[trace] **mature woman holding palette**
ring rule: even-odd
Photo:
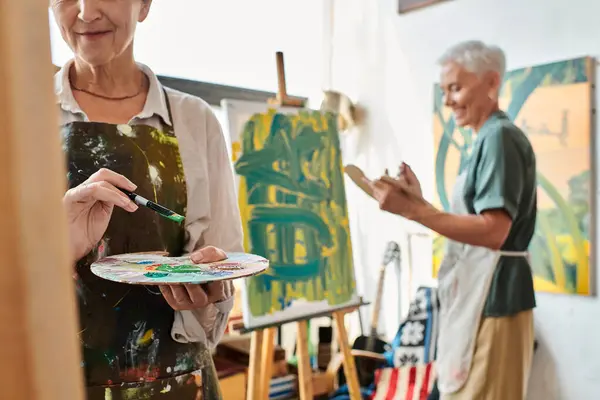
[[[146,286],[127,285],[100,279],[90,272],[90,264],[102,257],[115,254],[162,251],[174,255],[191,254],[194,262],[216,261],[225,257],[224,251],[242,251],[242,231],[233,183],[233,173],[219,123],[207,104],[200,99],[163,87],[149,68],[133,61],[133,39],[137,23],[146,20],[152,0],[89,1],[51,0],[52,9],[63,37],[76,55],[56,75],[56,94],[61,111],[64,148],[68,159],[69,189],[64,198],[69,220],[79,302],[84,373],[88,400],[125,399],[193,400],[198,397],[197,371],[209,371],[201,377],[205,388],[216,380],[208,348],[216,344],[222,335],[233,302],[231,281],[213,283],[208,285]],[[186,217],[185,224],[178,224],[145,207],[138,207],[123,190],[131,191]],[[180,331],[174,332],[174,321],[180,321]],[[208,397],[219,398],[218,389]]]
[[[411,168],[402,164],[398,178],[384,176],[374,182],[368,182],[382,209],[417,222],[449,239],[438,275],[438,291],[440,302],[440,328],[436,364],[439,391],[443,400],[517,400],[525,398],[534,346],[532,310],[535,306],[533,280],[527,250],[534,233],[536,221],[536,158],[528,138],[499,107],[499,94],[505,71],[505,56],[501,49],[476,41],[469,41],[451,47],[441,58],[441,86],[446,106],[452,110],[457,127],[470,127],[476,135],[468,163],[456,180],[450,212],[438,210],[423,198],[419,181]]]

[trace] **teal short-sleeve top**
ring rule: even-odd
[[[536,161],[533,149],[526,135],[500,110],[491,115],[480,130],[474,144],[467,171],[467,177],[464,190],[464,198],[469,214],[480,214],[487,210],[503,209],[512,219],[512,225],[507,238],[501,250],[512,251],[527,251],[535,230],[537,205],[536,182]],[[525,257],[501,256],[494,274],[484,310],[484,316],[493,317],[509,316],[536,307],[531,267]]]

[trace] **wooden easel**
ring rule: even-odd
[[[277,326],[252,331],[248,375],[247,400],[265,400],[269,398],[270,383],[272,376],[272,371],[274,351],[274,344]],[[344,321],[345,315],[356,310],[359,305],[331,312],[335,325],[338,345],[343,357],[343,366],[351,400],[361,400],[360,387],[357,372]],[[300,400],[312,400],[314,396],[313,385],[314,376],[311,368],[308,347],[307,320],[296,321],[297,327],[297,334],[298,388]],[[332,381],[325,384],[328,389],[333,390],[335,376],[326,376]],[[326,314],[318,316],[329,316]]]
[[[58,117],[53,88],[48,17],[48,2],[33,0],[0,0],[0,125],[2,129],[0,136],[0,208],[3,212],[0,216],[0,273],[3,277],[0,281],[0,375],[2,379],[2,398],[16,400],[79,400],[84,398],[83,381],[79,342],[77,336],[78,325],[72,261],[68,246],[68,234],[62,201],[65,191],[65,171],[59,136]]]
[[[283,52],[276,52],[277,75],[278,79],[278,91],[276,97],[268,99],[268,104],[283,107],[295,107],[300,108],[305,107],[305,102],[301,99],[288,96],[287,91],[285,74]]]
[[[272,374],[274,343],[277,330],[277,326],[253,331],[251,335],[251,341],[247,393],[246,400],[267,400],[269,396],[270,383]],[[330,314],[333,316],[339,349],[343,356],[343,364],[351,400],[361,400],[360,388],[354,359],[352,355],[344,320],[346,314],[356,310],[358,306],[334,311]],[[308,349],[307,320],[296,321],[297,330],[298,389],[301,400],[312,400],[314,396],[313,387],[313,378]],[[278,92],[276,97],[269,99],[268,104],[284,107],[305,107],[304,101],[287,95],[283,53],[278,51],[276,55],[278,82]],[[333,388],[333,381],[329,387]]]

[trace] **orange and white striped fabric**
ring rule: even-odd
[[[375,377],[375,392],[371,397],[372,400],[426,400],[430,392],[432,391],[435,378],[435,370],[433,362],[424,365],[377,369]]]

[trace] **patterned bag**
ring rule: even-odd
[[[425,365],[390,368],[383,368],[376,371],[375,382],[375,392],[370,399],[374,400],[427,400],[428,396],[432,391],[435,378],[435,370],[433,362]]]
[[[436,349],[438,334],[439,302],[436,289],[428,287],[420,287],[417,291],[416,295],[410,306],[407,318],[401,323],[397,333],[392,343],[392,349],[385,354],[389,367],[420,366],[434,362],[436,355]]]

